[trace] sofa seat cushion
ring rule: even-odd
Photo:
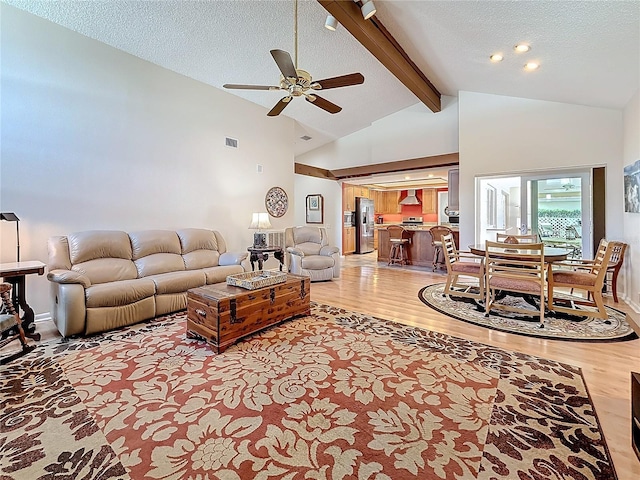
[[[110,307],[127,305],[152,296],[156,293],[156,287],[154,282],[147,278],[140,279],[126,280],[106,283],[93,285],[85,290],[86,308]]]
[[[220,266],[209,268],[203,269],[206,276],[206,282],[208,285],[217,283],[226,282],[226,276],[234,274],[244,273],[244,268],[239,265],[230,265],[228,266]]]
[[[323,269],[328,269],[332,268],[335,264],[335,260],[330,256],[312,255],[302,257],[302,261],[301,265],[303,269],[310,269],[314,270]]]
[[[146,277],[152,280],[156,286],[156,293],[160,295],[186,292],[188,289],[202,286],[206,284],[206,277],[204,271],[180,271],[178,272],[172,272]]]

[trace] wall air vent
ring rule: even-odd
[[[313,138],[307,135],[303,135],[305,136],[302,136],[299,138],[305,141],[311,140]]]
[[[226,137],[225,140],[225,144],[227,147],[238,148],[238,141],[239,140],[228,137]]]

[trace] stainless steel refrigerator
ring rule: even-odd
[[[356,209],[355,213],[356,219],[355,223],[356,229],[356,248],[355,253],[360,254],[372,252],[374,249],[374,202],[370,199],[362,197],[355,197],[355,204]]]

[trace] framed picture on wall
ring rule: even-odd
[[[638,160],[634,163],[624,167],[624,182],[625,212],[632,213],[640,213],[640,160]]]
[[[317,224],[323,224],[323,199],[322,195],[318,194],[313,194],[311,195],[307,195],[306,200],[306,223]]]

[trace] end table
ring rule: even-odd
[[[247,248],[248,252],[250,252],[250,260],[253,272],[255,269],[255,262],[259,263],[258,264],[258,270],[262,270],[264,261],[268,260],[269,256],[269,253],[273,253],[274,257],[280,262],[279,270],[283,272],[284,258],[284,252],[282,247],[254,247],[252,246]]]
[[[40,334],[35,332],[34,313],[33,309],[28,304],[26,298],[26,285],[25,276],[32,274],[44,275],[46,265],[38,261],[24,261],[22,262],[4,263],[0,264],[0,276],[7,282],[12,284],[12,300],[16,308],[20,308],[23,312],[22,321],[22,325],[26,336],[37,341],[40,341]]]

